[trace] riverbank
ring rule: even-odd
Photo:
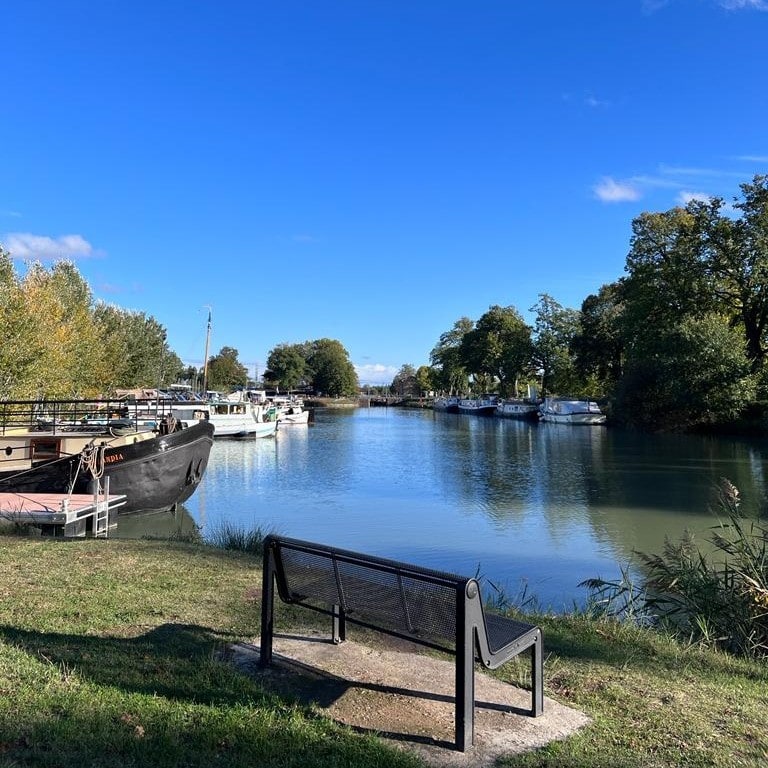
[[[259,630],[260,562],[256,557],[183,542],[107,540],[63,541],[3,537],[0,552],[0,735],[4,764],[39,766],[210,766],[419,766],[419,759],[337,724],[287,692],[271,692],[221,658],[222,648],[253,640]],[[647,631],[581,616],[541,617],[546,650],[545,687],[546,695],[586,713],[593,722],[568,739],[530,753],[505,759],[504,766],[644,766],[763,766],[768,758],[768,740],[764,728],[764,693],[768,677],[766,665],[684,645]],[[296,617],[283,612],[282,627],[294,626]],[[514,678],[520,670],[501,670]]]

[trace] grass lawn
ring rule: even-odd
[[[251,638],[259,632],[260,561],[252,556],[199,545],[153,541],[91,540],[71,542],[0,536],[0,766],[325,766],[418,766],[419,761],[378,741],[335,724],[312,709],[262,690],[258,684],[217,659],[217,651],[225,643]],[[768,738],[764,724],[768,707],[768,666],[690,647],[653,633],[611,623],[573,617],[536,617],[545,632],[545,694],[589,713],[594,723],[566,741],[502,762],[509,766],[765,766],[768,762]],[[524,665],[500,670],[514,680]]]

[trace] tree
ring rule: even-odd
[[[274,348],[270,353],[267,360],[268,369],[265,373],[265,378],[286,390],[295,389],[305,381],[308,367],[305,345],[283,343]]]
[[[357,393],[359,388],[358,378],[353,365],[349,360],[347,351],[339,341],[325,338],[308,343],[309,352],[308,361],[308,368],[313,380],[314,389],[332,397],[351,396]]]
[[[15,270],[9,253],[0,246],[0,340],[0,396],[4,399],[29,397],[35,394],[29,390],[28,372],[35,360],[34,343],[35,326],[27,312],[27,307],[18,277]]]
[[[413,365],[405,364],[400,369],[393,379],[390,388],[393,393],[402,397],[419,395],[419,385],[416,374],[416,370]]]
[[[107,365],[104,379],[105,389],[165,386],[178,380],[184,373],[184,365],[178,356],[168,347],[165,329],[157,320],[143,312],[128,310],[99,301],[95,307],[94,314],[101,340],[109,340],[103,345]]]
[[[433,368],[434,388],[451,393],[467,391],[469,385],[467,372],[462,363],[460,351],[464,336],[474,328],[474,322],[465,316],[455,322],[451,330],[441,334],[438,342],[429,355]]]
[[[223,346],[217,355],[210,357],[208,363],[208,383],[210,388],[214,390],[225,390],[230,391],[240,386],[245,386],[247,382],[247,368],[238,361],[238,350],[228,346]]]
[[[738,218],[726,215],[724,201],[720,198],[692,201],[684,208],[676,208],[665,213],[643,214],[633,221],[633,236],[627,261],[626,298],[626,321],[632,337],[641,336],[650,327],[656,329],[670,328],[686,317],[718,312],[740,327],[747,343],[747,352],[755,372],[762,368],[766,356],[768,325],[768,176],[755,176],[752,183],[741,185],[742,199],[735,199],[733,209],[741,214]]]
[[[434,378],[434,369],[428,366],[422,365],[416,371],[416,380],[418,387],[419,394],[424,394],[432,391],[435,389]]]
[[[26,274],[19,285],[17,321],[30,327],[20,331],[27,345],[22,358],[17,358],[15,395],[22,397],[85,397],[99,395],[102,347],[93,321],[90,289],[71,262],[61,261],[54,264],[48,269],[38,262],[28,262]]]
[[[531,340],[531,330],[514,307],[502,307],[494,304],[478,321],[473,329],[464,335],[460,348],[460,359],[466,370],[473,375],[477,384],[489,389],[494,388],[494,382],[498,380],[502,394],[516,394],[520,377],[529,369],[532,349]]]
[[[628,327],[636,333],[649,326],[656,328],[670,327],[686,316],[714,310],[714,298],[708,278],[704,255],[704,246],[700,224],[689,208],[678,208],[662,213],[644,213],[633,220],[631,245],[626,264],[627,277],[624,285]]]
[[[736,417],[755,394],[755,377],[751,372],[743,334],[729,323],[728,319],[716,313],[709,313],[699,317],[687,316],[676,325],[659,333],[648,334],[633,349],[618,391],[618,409],[626,423],[645,428],[687,429],[697,425],[724,422]]]
[[[571,348],[577,373],[582,382],[594,382],[594,390],[588,385],[584,387],[590,396],[614,392],[617,383],[621,377],[624,355],[624,341],[623,322],[624,300],[623,283],[619,281],[602,286],[596,295],[592,294],[583,301],[576,333],[571,342]]]
[[[768,328],[768,175],[757,175],[751,184],[739,185],[744,199],[734,201],[733,208],[741,213],[740,218],[734,219],[720,213],[725,203],[716,197],[707,204],[696,200],[689,204],[689,208],[701,223],[701,228],[706,234],[706,247],[707,263],[717,299],[730,315],[738,320],[745,334],[748,355],[753,362],[753,370],[758,371],[763,365],[766,355],[766,332]]]
[[[547,392],[573,393],[577,385],[574,364],[570,349],[578,330],[579,314],[577,310],[565,308],[548,294],[540,294],[538,303],[529,309],[536,314],[534,329],[533,356],[536,366],[541,373],[543,390]]]
[[[744,352],[758,381],[765,387],[765,362],[768,349],[768,176],[755,176],[752,183],[741,185],[741,197],[734,200],[732,215],[721,198],[693,202],[665,213],[643,214],[633,221],[633,236],[626,266],[628,275],[622,283],[623,354],[627,360],[618,390],[620,408],[628,409],[661,386],[664,403],[677,398],[664,379],[672,375],[693,376],[699,384],[716,381],[718,366],[708,354],[709,345],[702,345],[700,361],[684,354],[686,349],[695,348],[695,339],[707,338],[710,346],[723,338],[724,332],[714,333],[711,318],[716,315],[742,338]],[[729,409],[722,404],[721,395],[741,396],[746,388],[729,386],[716,392],[701,388],[692,390],[689,399],[699,398],[703,401],[686,408],[686,422],[696,413],[707,422],[739,409],[743,403],[735,400]],[[679,370],[679,361],[686,361],[691,368],[687,375]],[[702,365],[714,365],[708,379]],[[699,335],[693,334],[693,327],[699,328]],[[674,344],[688,345],[673,349]]]
[[[94,305],[91,289],[72,262],[60,260],[47,267],[38,262],[28,262],[23,279],[17,275],[9,254],[0,248],[0,359],[0,396],[21,399],[44,397],[52,398],[93,397],[110,393],[115,387],[156,386],[175,381],[183,369],[182,360],[167,346],[165,329],[152,317],[101,303]]]

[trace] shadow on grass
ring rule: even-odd
[[[87,765],[134,766],[138,765],[171,766],[328,766],[345,765],[406,767],[416,764],[412,759],[340,727],[287,697],[263,689],[258,683],[218,660],[219,640],[208,628],[194,625],[166,624],[135,638],[115,638],[28,631],[0,625],[0,685],[7,693],[0,702],[0,748],[3,764],[70,767]],[[28,666],[25,655],[40,665]]]
[[[231,700],[231,694],[221,688],[221,680],[212,679],[208,667],[218,643],[212,632],[201,626],[178,624],[164,624],[136,638],[118,638],[37,632],[0,625],[0,639],[34,656],[66,669],[75,670],[80,677],[101,685],[108,685],[126,691],[210,704]]]

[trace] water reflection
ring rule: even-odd
[[[313,426],[281,428],[275,438],[215,442],[204,482],[187,504],[191,517],[205,536],[224,520],[245,527],[273,528],[288,535],[331,543],[461,573],[479,572],[514,592],[521,581],[546,604],[557,608],[584,597],[577,583],[598,574],[611,579],[636,551],[660,552],[666,535],[676,540],[687,527],[703,533],[712,525],[713,490],[721,477],[728,477],[740,488],[747,512],[754,513],[763,506],[766,441],[717,440],[697,437],[636,435],[611,429],[534,423],[419,411],[373,408],[350,411],[318,411]]]
[[[175,511],[160,512],[145,514],[132,514],[120,516],[117,528],[114,532],[110,532],[110,537],[130,539],[146,538],[186,540],[202,539],[202,535],[198,526],[187,508],[179,504]]]

